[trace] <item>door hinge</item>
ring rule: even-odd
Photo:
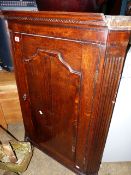
[[[26,92],[23,96],[23,100],[26,101],[27,99],[27,97]]]
[[[74,153],[76,148],[74,147],[76,146],[72,146],[72,152]]]

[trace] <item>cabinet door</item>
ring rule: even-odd
[[[47,149],[59,154],[72,161],[75,159],[76,144],[77,128],[79,109],[80,95],[80,84],[81,74],[80,70],[81,64],[81,48],[80,44],[67,41],[38,37],[33,36],[23,35],[22,38],[22,51],[23,55],[22,58],[24,67],[26,74],[26,79],[27,83],[32,116],[33,125],[35,133],[35,137],[40,144]]]

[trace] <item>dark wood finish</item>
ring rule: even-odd
[[[39,10],[48,11],[62,11],[79,12],[93,12],[91,11],[95,12],[100,10],[100,8],[104,2],[106,0],[63,0],[65,1],[59,0],[36,0],[37,4]]]
[[[7,19],[11,37],[15,68],[16,77],[26,134],[26,138],[39,148],[78,174],[97,175],[101,161],[103,151],[110,123],[113,109],[124,62],[125,55],[131,28],[131,21],[130,17],[106,17],[102,14],[46,12],[3,12],[5,19]]]

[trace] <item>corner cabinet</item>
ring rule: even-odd
[[[1,16],[7,20],[10,34],[14,59],[15,71],[21,106],[25,128],[25,137],[40,149],[58,161],[78,174],[85,175],[97,175],[101,161],[103,151],[109,127],[118,87],[124,62],[125,53],[130,35],[131,25],[131,17],[115,17],[109,16],[105,17],[103,14],[52,12],[19,12],[3,11]]]

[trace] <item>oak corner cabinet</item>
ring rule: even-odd
[[[101,160],[114,106],[125,57],[127,47],[130,35],[131,25],[131,17],[105,16],[103,14],[56,12],[27,12],[3,11],[0,16],[8,21],[8,25],[11,38],[17,84],[23,117],[25,128],[26,139],[30,140],[34,145],[64,165],[78,174],[85,175],[97,175],[100,166]]]

